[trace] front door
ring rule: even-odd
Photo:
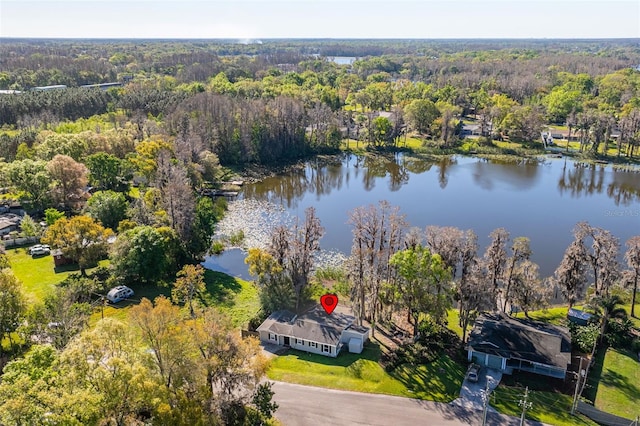
[[[285,336],[284,339],[284,345],[289,346],[290,344],[290,338],[287,336]]]

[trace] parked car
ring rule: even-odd
[[[131,288],[121,285],[110,289],[107,295],[107,299],[112,303],[116,303],[123,300],[133,296],[134,292]]]
[[[29,254],[33,256],[37,256],[48,255],[50,254],[50,246],[48,245],[37,244],[29,248]]]
[[[476,383],[479,379],[480,365],[474,363],[469,366],[466,377],[468,381]]]

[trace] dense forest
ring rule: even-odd
[[[342,137],[364,140],[373,146],[394,146],[405,133],[413,133],[449,147],[457,145],[460,119],[467,116],[476,120],[487,140],[537,141],[541,130],[549,123],[564,127],[580,144],[580,151],[606,155],[611,147],[617,148],[617,155],[633,157],[640,127],[639,75],[640,53],[633,41],[439,41],[267,41],[250,44],[226,43],[222,41],[25,41],[9,40],[0,45],[0,90],[21,92],[0,95],[0,123],[16,130],[2,135],[2,157],[13,160],[21,143],[34,144],[34,129],[56,129],[62,123],[101,114],[114,126],[129,125],[137,142],[153,134],[192,139],[218,156],[223,164],[268,163],[338,148]],[[124,85],[103,91],[78,86],[119,81]],[[339,65],[330,58],[344,55],[353,57],[352,64]],[[68,89],[40,91],[30,88],[63,84]]]

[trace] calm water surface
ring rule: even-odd
[[[631,236],[640,234],[640,174],[613,170],[610,166],[578,164],[566,159],[549,159],[539,164],[511,164],[466,157],[459,157],[432,162],[398,154],[382,157],[361,157],[349,155],[339,158],[313,160],[290,172],[245,187],[241,196],[281,204],[292,214],[303,218],[306,207],[314,206],[326,232],[321,242],[323,248],[339,250],[346,254],[350,252],[352,233],[348,223],[348,212],[356,207],[386,200],[399,207],[411,226],[425,227],[429,225],[448,226],[474,230],[479,238],[479,252],[483,253],[489,241],[488,235],[494,228],[505,227],[512,237],[525,236],[530,238],[534,261],[539,263],[542,276],[551,275],[560,261],[563,253],[572,238],[571,232],[576,223],[585,220],[592,225],[608,229],[624,243]],[[239,276],[248,277],[241,252],[231,251],[224,255],[206,259],[205,266]]]

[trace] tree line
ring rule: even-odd
[[[353,234],[351,254],[343,267],[347,282],[345,290],[358,322],[368,321],[373,326],[391,323],[393,314],[404,313],[416,336],[424,320],[445,325],[448,311],[456,304],[464,340],[467,330],[479,313],[487,311],[522,312],[528,317],[530,311],[548,306],[555,287],[561,292],[570,307],[588,295],[591,302],[604,304],[617,297],[621,288],[631,289],[632,296],[631,315],[635,317],[635,304],[640,271],[640,237],[632,237],[626,243],[623,266],[619,261],[620,243],[609,231],[580,222],[574,230],[575,239],[567,248],[552,277],[541,277],[538,265],[531,260],[530,240],[526,237],[512,238],[507,230],[499,228],[490,233],[490,243],[482,254],[478,253],[477,236],[473,231],[449,227],[428,226],[425,230],[410,227],[398,208],[383,200],[377,205],[361,206],[350,212],[349,219]],[[313,293],[312,277],[314,253],[319,250],[318,241],[324,233],[313,209],[309,207],[302,225],[291,231],[280,227],[274,231],[270,246],[265,250],[251,249],[247,261],[262,290],[261,301],[266,314],[281,308],[300,310],[308,304]]]
[[[155,122],[154,132],[176,137],[186,114],[201,140],[226,164],[253,162],[267,163],[333,148],[344,138],[360,139],[376,146],[396,146],[401,135],[411,132],[449,147],[457,144],[462,116],[475,119],[487,139],[538,140],[540,132],[548,122],[566,126],[570,135],[580,141],[580,150],[603,156],[614,143],[620,156],[634,157],[640,134],[637,54],[625,45],[596,47],[588,43],[578,43],[579,55],[560,42],[553,51],[533,43],[524,48],[505,46],[493,52],[480,44],[473,50],[460,50],[426,43],[423,52],[360,57],[351,65],[339,65],[320,57],[310,57],[303,45],[294,43],[260,47],[266,52],[252,57],[241,55],[220,57],[206,50],[221,47],[215,43],[208,46],[184,44],[117,45],[99,44],[88,50],[102,53],[101,59],[115,67],[130,69],[135,75],[131,84],[107,91],[81,89],[27,93],[0,96],[0,121],[24,132],[98,114],[125,114],[126,121],[137,128],[135,141],[143,140],[145,127]],[[32,48],[21,45],[23,55],[40,59],[55,52],[76,52],[77,46],[49,44]],[[15,157],[19,137],[29,144],[33,137],[3,134],[2,149],[7,159]],[[201,66],[200,74],[181,78],[180,70]],[[0,87],[26,88],[6,80]],[[50,67],[59,64],[52,58]],[[392,114],[380,116],[379,111]]]

